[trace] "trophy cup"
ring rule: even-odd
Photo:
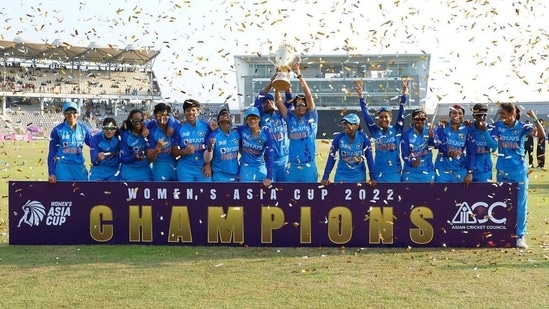
[[[291,85],[289,81],[290,65],[293,63],[299,63],[302,59],[297,55],[295,54],[295,50],[292,45],[284,41],[280,44],[278,49],[275,54],[275,58],[273,62],[270,58],[269,60],[277,69],[277,74],[272,83],[274,88],[280,91],[284,91],[289,90]]]

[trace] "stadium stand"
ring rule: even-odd
[[[60,40],[56,40],[50,44],[26,42],[19,39],[12,41],[0,41],[0,48],[3,54],[2,70],[0,76],[0,93],[2,105],[2,114],[0,118],[0,133],[21,133],[30,132],[37,137],[48,137],[52,128],[64,119],[60,109],[66,100],[78,101],[81,107],[79,120],[89,126],[92,130],[96,130],[104,117],[110,116],[115,118],[120,125],[127,117],[130,110],[137,108],[143,110],[146,115],[156,103],[163,102],[161,92],[153,70],[154,61],[160,52],[149,49],[138,49],[131,45],[121,48],[100,45],[93,43],[86,47],[70,45]],[[202,119],[215,119],[218,111],[227,104],[202,104]],[[180,119],[184,118],[182,114],[182,105],[175,102],[165,102],[172,105],[175,116]]]

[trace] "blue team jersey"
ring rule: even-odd
[[[513,127],[509,127],[500,120],[495,123],[493,128],[490,133],[493,138],[497,140],[498,144],[498,155],[496,163],[496,169],[505,171],[520,170],[524,169],[526,164],[525,157],[524,143],[526,136],[530,134],[534,127],[532,124],[526,124],[520,121],[516,121]]]
[[[287,127],[286,121],[284,119],[278,111],[276,111],[272,114],[264,113],[261,114],[261,119],[260,124],[264,127],[268,127],[272,137],[273,143],[274,161],[277,161],[287,159],[289,152],[289,143]]]
[[[150,163],[146,158],[139,161],[136,157],[137,153],[141,157],[145,157],[146,145],[146,140],[141,134],[137,135],[133,134],[131,130],[123,131],[121,135],[120,148],[120,153],[122,165],[122,173],[124,174],[124,167],[126,166],[130,167],[132,171],[136,171],[134,175],[127,175],[122,175],[122,179],[140,179],[141,173],[150,173]],[[138,174],[136,172],[140,170],[142,171]]]
[[[382,128],[375,124],[374,120],[369,114],[365,103],[364,98],[360,98],[360,104],[363,117],[367,124],[369,132],[374,140],[375,148],[375,162],[376,172],[385,174],[392,173],[399,173],[402,171],[402,167],[400,155],[400,147],[404,118],[404,105],[406,101],[406,96],[401,96],[401,102],[396,122],[394,126],[390,125],[385,131]]]
[[[64,122],[54,127],[50,134],[50,138],[48,158],[48,171],[49,175],[55,175],[55,164],[59,163],[74,164],[83,164],[85,160],[83,153],[83,145],[85,144],[89,146],[92,134],[89,128],[83,124],[77,123],[74,130]]]
[[[288,112],[285,119],[288,127],[289,149],[289,157],[288,162],[298,164],[304,164],[316,161],[315,160],[316,154],[316,139],[318,124],[318,114],[317,110],[313,111],[309,110],[303,117],[299,118],[294,113]]]
[[[281,116],[280,112],[275,110],[272,114],[267,113],[263,111],[262,97],[263,93],[261,91],[254,101],[254,106],[260,111],[261,117],[260,124],[269,128],[273,141],[274,161],[286,160],[289,153],[289,143],[287,125],[285,119]],[[284,104],[288,110],[293,106],[288,102],[292,97],[291,93],[286,93],[285,96],[286,99]]]
[[[417,173],[428,173],[434,171],[432,152],[432,148],[434,147],[434,138],[430,138],[428,129],[425,126],[420,134],[412,127],[403,132],[401,143],[401,151],[404,164],[403,171],[407,171]],[[412,167],[412,161],[416,160],[420,160],[420,165],[416,167]]]
[[[212,171],[214,173],[218,172],[234,175],[238,174],[239,168],[238,157],[240,142],[240,134],[235,130],[230,130],[228,134],[219,129],[215,130],[208,136],[207,141],[214,137],[216,141],[213,150],[213,155],[211,163]]]
[[[118,169],[120,162],[119,156],[120,148],[120,140],[119,136],[115,135],[110,139],[106,138],[103,132],[99,132],[94,134],[90,140],[90,156],[91,162],[93,166],[101,166]],[[100,152],[103,152],[105,156],[101,162],[98,162],[97,157]]]
[[[465,169],[471,170],[474,168],[476,153],[476,144],[467,127],[461,124],[457,131],[450,125],[445,126],[439,126],[436,131],[435,145],[437,145],[438,153],[435,166],[439,174],[445,171],[457,171]],[[449,156],[449,151],[457,151],[463,153],[455,159]]]
[[[205,120],[197,120],[194,127],[188,122],[186,122],[178,127],[174,134],[173,142],[173,146],[177,146],[181,149],[183,149],[190,145],[195,146],[195,151],[194,153],[182,156],[178,160],[178,166],[182,164],[188,164],[202,167],[204,164],[203,154],[206,146],[206,138],[211,132],[209,125]]]
[[[491,172],[493,167],[491,155],[497,148],[497,143],[491,138],[490,133],[490,129],[487,128],[484,132],[476,128],[473,123],[469,130],[475,141],[476,147],[476,154],[474,171],[482,173]]]
[[[157,156],[156,161],[161,162],[175,162],[175,160],[171,154],[172,142],[172,138],[167,135],[167,133],[160,128],[155,121],[153,126],[149,127],[149,132],[147,144],[147,150],[155,149],[158,141],[162,139],[166,142],[165,143],[161,151]]]
[[[256,167],[265,166],[267,170],[267,174],[266,178],[272,179],[273,159],[273,155],[272,138],[270,133],[266,127],[262,127],[258,136],[254,136],[248,125],[244,125],[237,128],[241,137],[240,154],[240,165],[245,166]]]
[[[371,144],[366,134],[362,131],[356,131],[354,140],[351,141],[348,135],[344,132],[337,134],[334,139],[331,146],[323,177],[322,180],[328,180],[330,172],[332,170],[337,157],[339,158],[335,174],[341,176],[341,178],[353,179],[358,175],[366,176],[366,168],[365,159],[367,162],[370,179],[375,179],[374,162],[372,152]]]

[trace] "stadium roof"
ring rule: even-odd
[[[160,51],[148,49],[140,49],[133,46],[129,45],[122,49],[111,45],[101,46],[92,42],[88,47],[75,46],[60,40],[56,40],[51,43],[37,43],[27,42],[20,39],[16,39],[13,41],[8,41],[0,40],[0,56],[20,59],[37,60],[46,59],[52,61],[59,61],[64,63],[68,63],[72,62],[77,63],[86,62],[105,63],[107,62],[143,65],[149,62],[159,55]]]

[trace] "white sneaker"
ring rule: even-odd
[[[516,246],[519,248],[524,249],[528,249],[528,245],[527,245],[525,240],[524,237],[519,237],[518,239],[517,237]]]

